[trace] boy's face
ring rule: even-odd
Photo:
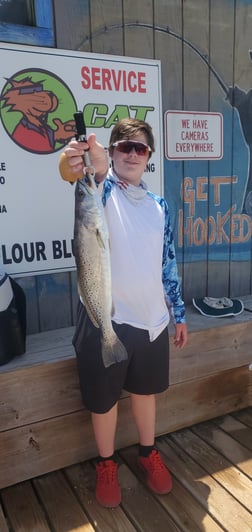
[[[148,161],[149,159],[149,152],[145,155],[141,155],[137,153],[135,149],[133,149],[128,153],[123,153],[118,151],[117,148],[114,148],[112,157],[114,170],[119,179],[126,181],[130,184],[138,186],[140,182]],[[141,142],[147,145],[147,140],[144,133],[140,133],[126,140],[128,140]]]

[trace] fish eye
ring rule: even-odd
[[[84,196],[85,198],[86,192],[83,186],[80,185],[82,184],[78,183],[78,193],[79,197],[83,198]]]

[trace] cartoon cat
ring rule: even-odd
[[[58,98],[52,91],[43,89],[43,81],[34,82],[30,76],[18,81],[12,78],[7,80],[11,86],[0,99],[4,101],[4,107],[10,106],[8,112],[18,111],[22,113],[22,117],[16,126],[12,134],[13,140],[18,144],[28,150],[37,153],[50,153],[54,152],[56,142],[64,144],[73,137],[75,123],[73,119],[63,123],[60,119],[56,118],[52,121],[56,127],[55,131],[48,123],[48,115],[56,110],[58,106]]]

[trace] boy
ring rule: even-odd
[[[97,142],[95,134],[89,134],[88,143],[69,142],[60,160],[60,171],[62,178],[72,182],[83,176],[83,159],[84,149],[89,149],[90,160],[96,171],[95,179],[100,186],[110,240],[110,247],[113,309],[112,322],[117,335],[126,347],[128,359],[107,368],[103,366],[101,359],[100,331],[93,326],[82,303],[79,302],[76,332],[73,341],[75,347],[83,402],[91,413],[94,432],[99,454],[96,470],[97,477],[96,497],[100,504],[107,507],[116,507],[121,502],[121,492],[118,480],[118,467],[114,454],[114,443],[117,420],[117,405],[123,388],[130,393],[132,410],[139,436],[139,451],[138,464],[144,470],[148,487],[158,494],[168,493],[172,487],[171,476],[154,444],[156,411],[155,394],[168,389],[169,346],[168,325],[172,312],[175,328],[174,344],[181,349],[187,343],[187,332],[184,303],[181,298],[170,218],[166,201],[148,191],[142,178],[147,163],[155,149],[152,129],[148,123],[132,118],[127,118],[118,122],[112,130],[108,149],[112,165],[108,170],[107,155],[102,145]]]

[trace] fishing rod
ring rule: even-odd
[[[207,66],[221,87],[227,98],[229,94],[229,88],[218,73],[211,63],[210,63],[208,55],[203,53],[190,41],[168,27],[157,26],[146,23],[136,22],[128,22],[121,24],[116,24],[109,26],[104,27],[98,30],[92,34],[90,39],[94,39],[104,33],[108,33],[108,31],[111,31],[125,28],[126,27],[141,27],[158,31],[159,32],[167,34],[179,40],[186,45],[196,53]],[[86,37],[84,41],[81,44],[79,48],[89,41],[90,37]],[[252,53],[251,56],[252,59]]]
[[[168,34],[175,38],[179,40],[193,50],[203,61],[208,67],[216,79],[227,96],[228,96],[229,90],[228,86],[226,84],[222,79],[214,67],[210,64],[209,58],[207,54],[203,54],[194,44],[184,37],[176,32],[172,30],[167,26],[166,28],[159,26],[153,26],[149,24],[135,22],[137,23],[125,23],[124,26],[139,26],[143,27],[152,28],[159,32]]]
[[[229,89],[225,82],[222,79],[216,70],[211,64],[209,60],[209,58],[207,54],[203,54],[195,45],[169,28],[167,28],[167,33],[172,36],[180,40],[195,52],[203,61],[208,67],[211,72],[214,76],[227,96],[228,96],[229,92]],[[162,27],[161,29],[160,27],[159,31],[163,31]]]

